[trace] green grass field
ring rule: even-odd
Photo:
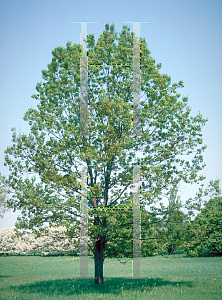
[[[68,256],[58,257],[24,256],[13,256],[4,257],[0,257],[0,300],[21,299],[25,299],[32,300],[39,299],[43,300],[48,299],[82,299],[86,300],[95,299],[159,299],[167,299],[171,300],[176,299],[193,299],[208,300],[221,299],[222,291],[222,257],[202,258],[183,258],[171,256],[167,258],[161,256],[141,258],[141,273],[142,279],[129,279],[132,275],[132,260],[128,258],[125,265],[120,263],[115,259],[106,259],[104,265],[104,282],[103,286],[96,286],[93,279],[79,279],[79,257],[73,258]],[[89,276],[93,278],[93,258],[89,258]]]

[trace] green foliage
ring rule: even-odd
[[[118,37],[113,25],[107,25],[96,43],[93,34],[88,37],[88,135],[82,136],[80,128],[80,45],[67,43],[65,47],[57,47],[52,52],[52,60],[47,69],[42,71],[43,82],[36,84],[36,94],[32,96],[38,103],[36,109],[31,108],[25,113],[24,120],[30,124],[30,135],[16,133],[16,129],[12,130],[12,146],[5,151],[5,163],[9,168],[9,175],[5,182],[13,193],[8,202],[8,207],[21,210],[22,215],[16,226],[21,229],[43,229],[46,223],[66,226],[70,237],[79,225],[81,185],[81,172],[83,163],[87,166],[89,219],[93,218],[93,207],[123,207],[130,197],[129,189],[133,182],[133,164],[140,164],[141,194],[141,205],[147,204],[151,209],[171,185],[183,181],[187,183],[198,182],[202,177],[197,174],[204,166],[202,153],[205,148],[202,144],[201,128],[207,121],[199,114],[193,117],[186,97],[181,97],[177,90],[183,86],[182,81],[171,84],[171,79],[168,75],[160,73],[160,67],[151,56],[145,40],[140,38],[141,86],[141,136],[133,137],[132,120],[133,78],[133,34],[128,26],[124,26]],[[120,223],[125,221],[126,212],[116,215],[109,212],[110,218],[107,222],[107,236],[108,249],[120,250],[120,246],[126,245],[130,249],[130,242],[111,241],[111,235],[116,239],[115,233],[120,229]],[[132,230],[126,227],[121,231],[120,236],[126,236]],[[106,229],[93,224],[94,232]],[[150,227],[146,235],[153,235]],[[112,231],[109,222],[114,226]]]
[[[171,254],[173,253],[175,248],[179,248],[179,249],[183,248],[184,244],[184,237],[186,230],[188,219],[187,215],[181,211],[182,205],[180,198],[177,194],[179,189],[175,186],[169,191],[169,203],[167,209],[163,210],[162,215],[162,220],[159,225],[159,238],[161,238],[162,242],[168,250],[168,253]]]
[[[0,174],[0,218],[3,218],[6,211],[7,212],[9,209],[7,207],[7,199],[8,191],[5,184],[4,183],[4,176],[3,178]]]
[[[195,220],[191,222],[188,227],[188,233],[187,231],[188,239],[187,251],[190,256],[213,256],[222,255],[222,197],[218,197],[211,199],[201,211],[201,213],[196,216]]]
[[[158,251],[162,249],[162,241],[159,237],[156,230],[156,227],[152,224],[150,218],[148,222],[143,223],[143,219],[142,217],[141,236],[141,256],[144,257],[148,256],[152,256],[155,254],[153,253],[158,253]],[[143,212],[142,215],[143,217]]]

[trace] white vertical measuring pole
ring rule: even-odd
[[[80,68],[80,134],[83,139],[87,137],[88,133],[88,94],[87,90],[88,70],[87,45],[87,23],[98,23],[96,22],[71,22],[74,23],[80,23],[80,43],[81,47]],[[87,194],[87,167],[83,165],[81,175],[81,193],[80,216],[80,278],[88,278],[88,217]]]
[[[140,38],[141,24],[139,23],[134,22],[133,25],[133,30],[134,34],[133,41],[133,132],[134,136],[137,136],[141,134],[141,130],[140,109],[140,100],[141,96],[140,81]]]
[[[150,23],[148,22],[124,22],[127,23],[133,23],[133,30],[134,34],[133,41],[133,135],[136,136],[141,135],[141,111],[140,107],[141,91],[141,74],[140,53],[140,44],[141,28],[141,24],[144,23]]]
[[[140,166],[138,165],[134,165],[133,168],[133,181],[134,185],[133,202],[133,278],[140,278],[140,263],[141,245],[140,238],[141,240],[141,235],[140,214]]]
[[[87,195],[87,166],[83,166],[82,168],[81,177],[81,196],[80,211],[81,215],[80,220],[80,277],[83,278],[88,278],[88,216]]]
[[[88,134],[88,93],[87,89],[88,71],[87,49],[87,23],[81,23],[81,27],[80,40],[81,47],[80,68],[80,135],[83,136],[87,136]]]
[[[141,113],[140,109],[141,87],[140,85],[141,81],[141,73],[140,50],[141,23],[149,23],[147,22],[124,22],[127,23],[133,23],[133,30],[134,34],[133,41],[133,136],[141,136]],[[141,244],[141,235],[140,212],[140,166],[136,164],[133,168],[134,193],[133,194],[133,278],[140,278],[140,266]]]

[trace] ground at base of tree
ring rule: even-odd
[[[66,256],[60,257],[20,256],[0,257],[0,299],[4,300],[17,299],[28,299],[26,300],[47,299],[119,299],[192,299],[211,300],[221,299],[222,289],[222,257],[193,258],[169,256],[168,258],[161,256],[141,258],[141,274],[143,278],[139,279],[129,279],[132,275],[132,259],[121,259],[127,263],[122,264],[116,259],[106,259],[104,269],[104,283],[101,287],[94,284],[94,279],[79,279],[79,257],[70,257]],[[89,259],[89,277],[93,277],[94,271],[94,261],[91,256]]]

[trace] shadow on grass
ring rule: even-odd
[[[191,282],[179,282],[169,281],[158,278],[154,279],[151,278],[141,279],[111,278],[104,278],[104,282],[103,285],[99,286],[94,283],[94,279],[67,279],[44,281],[37,282],[29,285],[11,286],[11,289],[14,289],[20,292],[29,293],[34,293],[36,294],[41,293],[48,295],[67,295],[87,294],[91,293],[93,294],[100,293],[117,295],[121,294],[123,290],[126,291],[132,290],[135,291],[135,290],[143,292],[144,290],[151,291],[154,287],[167,286],[167,285],[174,286],[180,285],[181,286],[191,287],[192,286]]]

